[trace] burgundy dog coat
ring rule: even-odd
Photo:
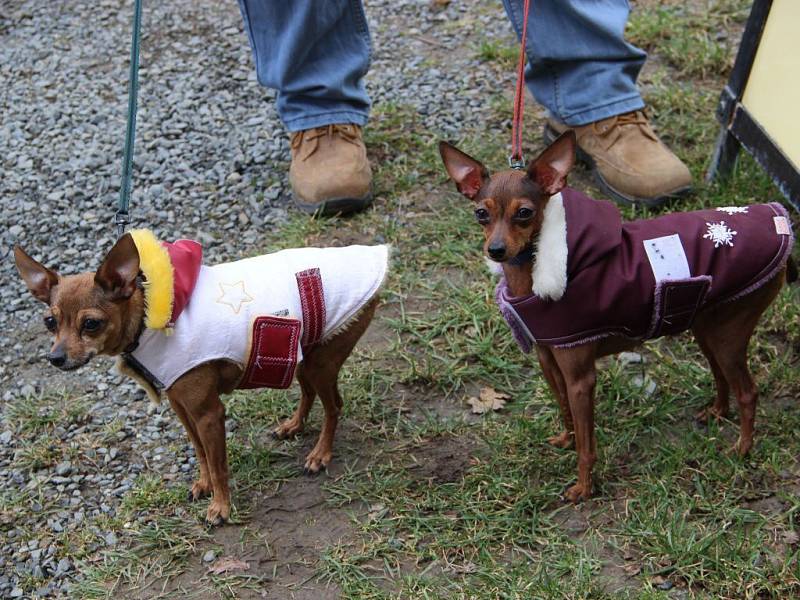
[[[785,264],[793,246],[793,236],[786,208],[777,203],[721,208],[671,214],[652,219],[622,222],[618,209],[611,202],[592,200],[574,189],[566,188],[548,202],[534,262],[534,287],[532,295],[511,298],[504,278],[497,285],[496,301],[523,352],[530,352],[533,342],[558,347],[574,346],[613,335],[639,340],[649,339],[689,329],[699,309],[736,299],[757,289],[773,278]],[[566,245],[565,286],[549,294],[537,293],[537,261],[548,261],[548,255],[559,255],[551,246],[543,247],[543,239],[557,240]],[[556,228],[559,222],[566,225],[564,233],[545,231],[545,227]],[[548,219],[548,211],[562,211],[562,219]]]

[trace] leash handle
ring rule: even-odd
[[[125,226],[130,222],[129,213],[129,207],[132,182],[133,157],[134,149],[138,90],[138,81],[142,0],[134,0],[134,11],[130,61],[128,110],[126,136],[123,154],[123,160],[118,209],[115,215],[114,221],[117,227],[117,236],[122,236],[125,231]]]
[[[523,25],[521,38],[520,49],[517,72],[517,80],[513,108],[512,131],[511,154],[509,157],[509,167],[516,169],[524,169],[525,163],[522,153],[522,130],[524,107],[524,93],[525,89],[524,72],[526,57],[525,51],[526,47],[527,29],[530,6],[530,0],[524,0],[524,6]]]

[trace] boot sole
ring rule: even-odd
[[[374,197],[371,190],[364,196],[359,198],[349,197],[332,198],[321,202],[312,202],[306,201],[293,192],[292,195],[293,201],[296,207],[305,213],[316,216],[333,216],[337,215],[342,216],[363,210],[371,204]]]
[[[625,194],[614,188],[605,180],[597,167],[596,162],[590,155],[577,146],[576,155],[577,160],[589,170],[599,188],[616,202],[625,206],[643,205],[652,208],[656,208],[689,194],[693,189],[691,185],[671,191],[653,198],[643,198]],[[550,145],[560,134],[545,123],[543,135],[544,141]]]

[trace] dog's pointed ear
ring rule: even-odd
[[[52,288],[58,284],[58,274],[38,262],[32,258],[19,246],[15,244],[14,249],[15,262],[18,272],[33,296],[44,303],[49,304],[51,296]]]
[[[456,184],[458,191],[473,201],[481,188],[489,178],[488,169],[480,162],[446,142],[442,141],[439,144],[439,151],[446,169],[450,177]]]
[[[129,298],[134,292],[136,288],[136,279],[140,271],[138,251],[131,235],[127,232],[118,240],[106,256],[95,274],[94,282],[113,300],[121,300]]]
[[[549,195],[553,195],[559,192],[565,187],[567,175],[574,165],[577,143],[575,134],[573,130],[568,130],[562,134],[535,159],[529,165],[527,169],[528,177],[533,180]]]

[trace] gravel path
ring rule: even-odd
[[[127,94],[127,67],[131,3],[114,0],[82,1],[11,0],[0,4],[0,261],[2,311],[0,315],[0,395],[0,597],[63,595],[79,572],[57,542],[60,533],[84,528],[98,551],[117,545],[116,533],[103,529],[104,518],[113,516],[138,474],[151,472],[190,482],[195,463],[189,447],[177,457],[165,454],[165,446],[185,443],[185,434],[171,412],[148,405],[139,389],[114,374],[110,361],[98,360],[93,367],[71,375],[56,372],[43,360],[48,344],[39,307],[16,276],[9,248],[18,241],[34,256],[66,274],[94,267],[113,239],[112,218],[116,201]],[[279,226],[287,214],[288,143],[271,102],[272,93],[257,85],[236,2],[175,0],[145,5],[139,119],[132,204],[133,226],[149,226],[165,239],[190,236],[203,242],[208,263],[256,252],[264,228]],[[367,7],[376,50],[368,83],[374,101],[413,105],[427,127],[457,138],[461,124],[479,125],[487,108],[487,98],[510,85],[512,74],[475,59],[477,43],[488,37],[511,43],[511,29],[499,4],[462,0],[445,7],[430,0],[370,0]],[[35,429],[30,418],[56,414],[55,428]],[[46,431],[53,444],[37,460],[41,431]],[[65,406],[59,389],[83,399]]]

